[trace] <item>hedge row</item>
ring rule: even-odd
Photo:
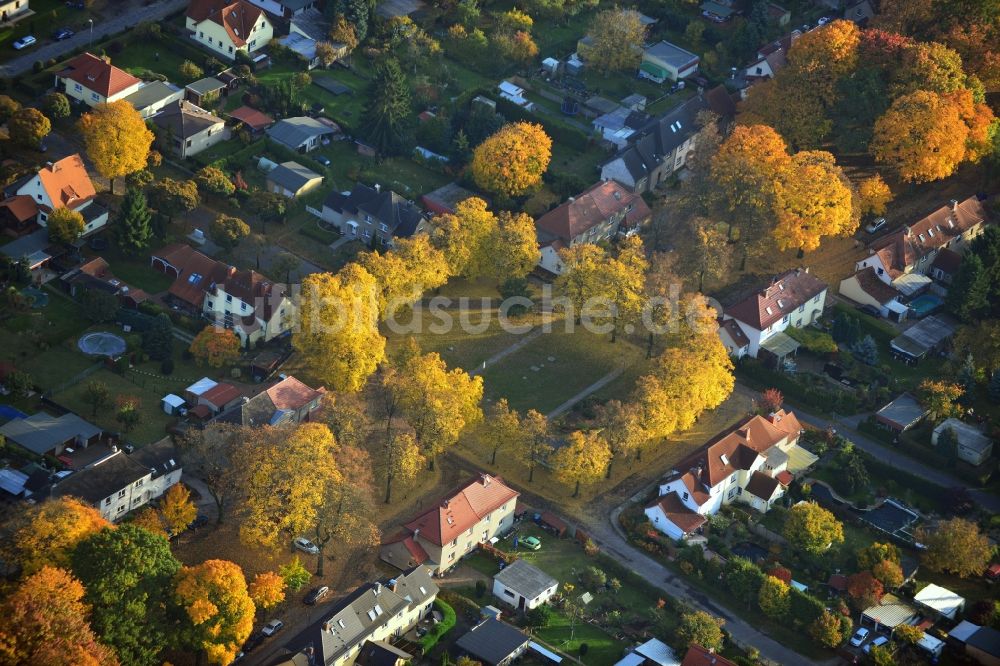
[[[451,605],[439,598],[434,600],[434,607],[442,613],[443,617],[442,621],[432,627],[420,642],[422,653],[426,655],[431,651],[441,638],[455,626],[457,619],[456,614]]]
[[[553,140],[570,146],[577,147],[588,142],[590,137],[581,130],[574,129],[554,123],[543,115],[530,112],[503,98],[497,98],[496,103],[497,111],[503,115],[510,121],[525,121],[542,125],[546,132]]]

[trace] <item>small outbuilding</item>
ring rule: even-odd
[[[162,398],[161,403],[164,412],[169,415],[174,415],[179,414],[185,403],[184,399],[174,394],[168,394]]]
[[[935,584],[929,584],[914,595],[914,602],[936,616],[953,620],[965,608],[965,599],[956,593]]]
[[[656,638],[652,638],[644,643],[632,649],[624,658],[617,662],[614,666],[681,666],[681,662],[670,647]]]
[[[524,560],[517,560],[494,576],[493,589],[494,596],[522,611],[535,608],[547,602],[555,593],[558,588],[558,581],[540,569]]]
[[[908,393],[903,393],[878,411],[875,416],[876,422],[881,426],[897,434],[901,433],[917,425],[926,415],[927,411],[914,396]]]
[[[906,624],[912,624],[919,618],[920,614],[918,610],[893,594],[885,594],[879,603],[865,609],[862,615],[862,626],[867,622],[876,627],[892,631],[898,626]]]
[[[936,426],[932,434],[932,444],[937,445],[940,436],[946,429],[952,431],[957,441],[957,457],[973,465],[981,465],[992,455],[993,443],[990,437],[974,426],[955,418],[949,418]]]
[[[527,650],[530,640],[528,636],[518,629],[497,619],[489,618],[484,620],[458,639],[455,645],[460,654],[465,654],[481,662],[487,666],[506,666],[520,656]]]

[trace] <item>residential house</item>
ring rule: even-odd
[[[184,389],[184,397],[186,402],[192,406],[197,405],[200,397],[208,391],[218,385],[219,383],[207,377],[203,377],[190,385]]]
[[[218,383],[198,396],[197,405],[205,405],[213,414],[217,414],[236,405],[242,399],[242,394],[241,390],[232,384],[224,383]]]
[[[227,89],[227,84],[221,80],[215,77],[206,77],[188,84],[185,88],[185,99],[193,104],[197,106],[207,105],[218,100]]]
[[[635,647],[613,666],[680,666],[681,662],[677,658],[672,648],[656,638],[652,638]]]
[[[148,299],[148,294],[141,289],[130,287],[113,275],[107,262],[102,257],[96,257],[61,275],[60,280],[72,297],[77,298],[85,291],[96,290],[118,296],[123,305],[134,308]]]
[[[151,255],[152,268],[176,278],[168,291],[168,299],[192,312],[200,312],[202,316],[234,331],[245,347],[260,340],[270,340],[289,331],[294,324],[297,314],[297,307],[285,285],[274,284],[263,275],[252,270],[239,271],[223,262],[212,259],[186,245],[172,244]]]
[[[628,144],[601,165],[601,179],[606,180],[613,179],[635,193],[639,194],[653,190],[675,172],[684,166],[689,153],[693,150],[699,128],[697,124],[698,113],[708,107],[703,96],[698,95],[661,117],[653,120],[649,125],[629,137]]]
[[[0,201],[0,227],[8,236],[19,237],[38,229],[38,210],[32,197],[25,195],[15,195]]]
[[[494,617],[489,617],[479,623],[458,639],[455,645],[457,651],[487,666],[506,666],[526,652],[531,641],[530,637],[518,629]]]
[[[901,300],[902,295],[895,287],[882,281],[877,274],[875,267],[869,266],[840,281],[839,294],[858,304],[871,306],[878,309],[880,316],[895,321],[902,321],[906,318],[909,308]]]
[[[760,48],[756,54],[755,60],[743,70],[743,76],[744,82],[749,85],[761,80],[772,78],[787,65],[787,55],[792,45],[802,35],[801,31],[796,29],[783,37]]]
[[[58,457],[68,448],[80,447],[85,448],[100,441],[102,430],[71,412],[58,417],[43,412],[39,412],[30,416],[13,419],[0,427],[0,436],[30,452],[40,456],[50,455]]]
[[[311,10],[315,11],[317,0],[247,0],[252,4],[279,18],[291,19],[304,13]]]
[[[454,214],[459,203],[477,195],[454,182],[452,182],[421,196],[421,203],[425,210],[433,215]]]
[[[16,191],[16,197],[28,197],[36,210],[36,222],[44,227],[51,211],[61,208],[69,208],[82,214],[85,223],[83,235],[88,235],[105,226],[108,221],[108,210],[95,202],[96,192],[80,154],[74,154],[55,162],[49,162],[19,187]],[[15,202],[8,200],[17,209],[19,217],[26,215],[29,209],[27,199],[17,198]]]
[[[185,24],[191,39],[230,60],[235,59],[237,51],[251,54],[265,47],[273,37],[273,25],[261,9],[246,0],[191,0],[185,15]]]
[[[661,41],[644,48],[638,72],[638,77],[648,79],[661,84],[666,80],[677,81],[697,74],[700,60],[698,56],[680,47],[666,41]]]
[[[545,604],[556,592],[558,588],[558,581],[537,567],[524,560],[516,560],[494,575],[492,592],[497,598],[521,611],[532,609]]]
[[[607,180],[598,183],[537,219],[535,225],[540,247],[539,266],[548,272],[559,275],[563,270],[562,261],[558,254],[559,249],[586,243],[595,243],[621,235],[633,233],[650,219],[651,211],[641,196],[632,192],[615,181]]]
[[[793,413],[780,410],[767,416],[757,415],[745,418],[690,455],[675,468],[659,486],[658,498],[644,510],[655,528],[673,539],[682,539],[696,531],[726,503],[742,502],[761,512],[767,512],[776,500],[783,496],[795,473],[803,471],[815,463],[816,457],[797,444],[802,427]]]
[[[325,610],[326,619],[318,626],[311,629],[314,635],[312,642],[313,654],[310,663],[319,666],[349,666],[355,663],[367,644],[395,640],[412,629],[429,615],[439,589],[423,567],[416,567],[389,581],[378,581],[361,586],[333,607]]]
[[[934,428],[931,439],[933,445],[937,446],[939,438],[944,431],[950,429],[957,440],[957,454],[958,458],[974,466],[979,466],[988,460],[992,454],[993,442],[991,438],[979,428],[955,418],[948,418]]]
[[[855,267],[856,272],[871,266],[880,280],[894,287],[905,296],[915,295],[928,286],[932,280],[928,276],[938,254],[945,249],[961,253],[975,237],[981,234],[987,220],[983,205],[975,195],[963,201],[954,200],[911,225],[906,225],[874,242],[871,246],[871,254],[858,262]]]
[[[68,62],[65,68],[55,75],[55,86],[57,90],[63,92],[72,100],[78,101],[92,107],[102,103],[109,103],[128,97],[140,88],[142,81],[123,70],[111,65],[109,60],[101,58],[90,53],[82,53]]]
[[[0,247],[0,253],[13,262],[24,262],[29,270],[33,272],[42,269],[54,258],[65,252],[61,245],[52,243],[49,239],[47,229],[38,229]]]
[[[137,110],[143,119],[147,119],[156,114],[169,104],[181,101],[184,97],[184,90],[167,82],[159,81],[150,81],[142,84],[136,91],[123,99],[128,102]]]
[[[767,286],[724,310],[718,334],[730,355],[740,358],[746,355],[756,359],[763,348],[767,360],[779,363],[796,350],[799,345],[783,332],[789,327],[800,328],[811,324],[820,318],[824,309],[828,286],[808,272],[808,268],[798,268],[774,277]],[[733,320],[744,336],[733,335],[734,326],[725,322]]]
[[[642,111],[636,111],[624,106],[620,106],[610,112],[600,115],[592,121],[593,126],[600,132],[602,137],[619,149],[623,148],[628,142],[628,138],[641,129],[647,126],[650,120],[650,116]]]
[[[316,45],[321,42],[328,42],[334,50],[334,62],[339,61],[348,55],[349,51],[346,44],[338,42],[329,42],[330,23],[318,9],[310,8],[299,13],[291,19],[289,34],[281,39],[280,43],[301,57],[306,63],[309,70],[321,64],[316,52]]]
[[[265,425],[276,426],[289,423],[296,424],[309,421],[321,404],[321,399],[326,392],[325,388],[314,389],[292,376],[287,376],[268,388],[245,400],[241,400],[214,419],[216,422],[258,427]]]
[[[965,609],[965,598],[952,591],[935,584],[930,583],[917,591],[913,598],[914,602],[933,616],[939,618],[945,618],[949,620],[956,620],[958,615]]]
[[[903,393],[877,411],[875,417],[876,423],[898,435],[915,426],[927,415],[927,411],[914,396],[908,393]]]
[[[391,245],[393,237],[407,238],[422,229],[424,218],[419,208],[412,202],[390,190],[385,191],[377,184],[373,187],[358,183],[349,193],[331,192],[323,203],[321,218],[335,226],[343,235],[369,243],[373,242],[380,245]]]
[[[454,567],[462,557],[474,551],[477,546],[512,528],[518,493],[505,484],[500,478],[483,473],[468,484],[416,518],[404,524],[403,529],[399,534],[383,543],[381,559],[398,568],[405,568],[413,564],[422,564],[435,573],[442,574]]]
[[[289,198],[294,198],[304,195],[320,186],[324,180],[323,176],[294,161],[287,161],[278,165],[266,174],[266,189],[270,192],[277,193]]]
[[[30,0],[7,0],[0,3],[0,23],[4,23],[13,22],[18,20],[30,10]]]
[[[732,0],[721,0],[715,1],[711,0],[707,0],[699,5],[704,17],[718,23],[725,22],[731,19],[734,14],[738,14],[738,12],[733,6]]]
[[[167,145],[181,158],[191,157],[221,142],[230,138],[231,134],[223,119],[187,101],[175,101],[165,107],[150,120],[160,130],[163,143]]]
[[[856,23],[861,27],[866,27],[870,20],[874,19],[875,13],[874,8],[870,0],[859,0],[861,1],[848,3],[844,10],[843,18]]]
[[[252,137],[258,137],[268,128],[274,124],[274,120],[268,115],[249,106],[242,106],[228,113],[229,117],[241,123],[243,127],[249,131]]]
[[[535,105],[524,97],[525,90],[521,87],[508,80],[503,80],[498,84],[497,89],[500,97],[528,111],[532,111]]]
[[[944,248],[939,251],[931,265],[930,272],[930,277],[935,280],[946,285],[950,285],[953,279],[957,274],[962,262],[963,255],[955,251],[948,248]]]
[[[299,153],[308,153],[325,143],[329,143],[330,138],[339,132],[339,128],[332,122],[309,117],[293,117],[280,120],[267,130],[267,134],[271,139],[284,146]]]
[[[692,643],[689,647],[687,652],[681,662],[681,666],[736,666],[735,662],[715,653],[715,651],[704,647],[696,643]]]

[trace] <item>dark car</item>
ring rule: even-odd
[[[188,526],[188,530],[196,530],[207,525],[209,521],[208,517],[204,515],[198,515]]]
[[[329,167],[332,163],[330,159],[322,155],[318,155],[315,160],[324,166]]]
[[[878,319],[881,315],[879,309],[869,304],[865,304],[863,305],[858,305],[856,309],[861,312]]]
[[[86,8],[86,3],[82,0],[67,0],[65,3],[67,7],[75,9],[79,9],[81,10]]]
[[[252,634],[247,640],[242,647],[241,652],[248,653],[252,651],[264,641],[266,637],[260,633]]]
[[[312,590],[304,599],[304,603],[308,605],[314,605],[329,594],[330,590],[329,586],[321,586]]]
[[[62,27],[52,33],[52,38],[57,41],[61,41],[71,37],[76,33],[68,27]]]

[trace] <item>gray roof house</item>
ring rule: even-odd
[[[918,401],[915,397],[908,393],[903,393],[877,411],[875,417],[877,423],[898,434],[918,424],[928,412]]]
[[[167,82],[159,81],[151,81],[140,86],[137,91],[124,98],[124,101],[129,102],[139,113],[145,119],[154,115],[167,105],[173,102],[179,101],[184,98],[184,90]]]
[[[503,569],[494,576],[493,594],[503,601],[521,610],[531,609],[543,604],[555,593],[558,587],[558,581],[537,567],[524,560],[518,560]]]
[[[223,119],[187,101],[172,102],[151,118],[152,123],[160,130],[161,141],[170,141],[170,147],[182,158],[190,157],[222,141],[230,138],[230,132]]]
[[[323,183],[323,176],[294,161],[280,163],[266,175],[267,190],[290,198],[294,198],[309,192]]]
[[[206,98],[212,98],[213,95],[217,96],[226,88],[226,84],[222,81],[214,77],[206,77],[193,82],[187,85],[185,89],[187,99],[196,105],[208,101]]]
[[[948,418],[935,427],[932,434],[932,444],[936,446],[939,438],[944,431],[950,429],[957,439],[957,457],[973,465],[981,465],[991,456],[993,448],[993,441],[986,433],[973,425],[964,422],[956,418]]]
[[[654,119],[644,127],[628,137],[627,142],[619,151],[601,166],[601,179],[614,180],[636,194],[653,190],[675,171],[683,167],[690,152],[693,148],[699,128],[697,121],[698,114],[709,107],[703,96],[698,95],[661,117]]]
[[[420,228],[424,220],[421,210],[412,202],[392,191],[383,191],[379,185],[372,187],[359,183],[349,192],[344,193],[333,191],[324,201],[321,218],[335,226],[345,235],[367,242],[374,240],[388,246],[394,237],[410,237]]]
[[[516,628],[493,617],[484,620],[458,639],[455,645],[458,650],[489,666],[505,666],[525,652],[531,638]]]
[[[331,122],[324,122],[318,119],[303,116],[282,119],[267,130],[267,134],[271,139],[292,150],[303,153],[310,152],[320,145],[324,137],[328,137],[339,133],[339,129]]]
[[[13,420],[0,427],[0,434],[8,440],[37,455],[60,455],[67,446],[87,446],[98,439],[103,430],[72,413],[57,417],[40,412],[30,416]]]

